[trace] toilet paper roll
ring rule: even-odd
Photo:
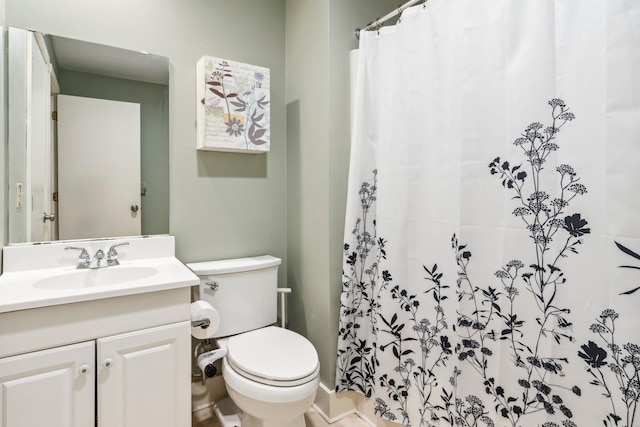
[[[199,300],[192,303],[190,307],[191,311],[191,318],[192,322],[204,319],[209,319],[210,323],[209,327],[203,328],[198,326],[196,327],[192,327],[192,336],[198,339],[204,339],[211,338],[219,328],[220,320],[219,313],[206,301]]]

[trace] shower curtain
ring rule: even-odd
[[[353,124],[338,345],[336,391],[354,390],[372,399],[379,417],[409,426],[474,426],[543,427],[640,426],[638,404],[640,393],[640,61],[640,2],[615,0],[432,0],[425,5],[407,9],[396,26],[361,34]]]

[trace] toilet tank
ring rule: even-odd
[[[200,278],[199,291],[199,299],[209,302],[218,312],[220,316],[220,325],[213,338],[229,336],[270,325],[277,321],[277,272],[282,260],[271,256],[259,256],[255,257],[192,263],[186,265]]]

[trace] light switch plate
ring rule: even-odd
[[[23,184],[21,183],[17,183],[16,186],[16,208],[22,208],[23,200]]]

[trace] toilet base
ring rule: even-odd
[[[227,397],[216,403],[213,406],[214,411],[220,427],[241,427],[242,424],[241,421],[242,412],[235,404],[231,399]]]
[[[235,403],[228,397],[214,404],[213,408],[220,427],[306,427],[306,422],[303,415],[286,422],[279,420],[275,422],[270,422],[253,417],[249,414],[245,413],[235,405]]]
[[[306,427],[306,423],[303,414],[291,420],[284,422],[282,420],[272,421],[258,419],[245,412],[244,412],[242,416],[242,427]]]

